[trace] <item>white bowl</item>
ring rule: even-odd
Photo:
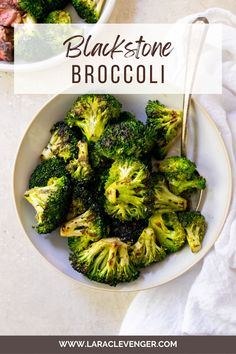
[[[218,130],[210,117],[199,104],[195,103],[193,108],[192,123],[190,127],[188,147],[189,157],[196,162],[200,173],[206,177],[208,185],[204,195],[202,206],[202,212],[208,221],[208,229],[203,242],[202,250],[194,255],[187,246],[180,251],[167,257],[164,261],[142,269],[140,276],[135,282],[120,284],[115,288],[91,281],[79,273],[72,269],[68,260],[67,240],[59,236],[57,231],[46,237],[37,234],[32,228],[34,221],[34,212],[32,206],[24,200],[23,195],[28,188],[28,180],[33,170],[39,162],[39,155],[49,140],[49,130],[54,123],[64,119],[66,113],[78,95],[58,95],[48,102],[33,119],[25,134],[18,151],[14,171],[14,193],[16,206],[20,221],[28,237],[41,254],[60,271],[82,283],[95,288],[119,291],[134,291],[147,289],[167,282],[181,275],[203,258],[213,245],[218,237],[226,219],[230,203],[232,188],[232,179],[230,163],[224,143]],[[163,103],[172,107],[181,108],[183,97],[170,95],[157,96],[137,95],[117,95],[116,97],[122,102],[124,110],[131,110],[141,120],[145,119],[144,109],[148,99],[158,98]]]
[[[116,2],[116,0],[106,0],[100,19],[99,19],[98,23],[102,24],[107,22],[109,18],[110,17]],[[80,23],[84,22],[78,15],[72,5],[68,5],[66,8],[70,13],[72,17],[72,22],[75,23]],[[0,72],[10,72],[14,71],[14,63],[11,63],[0,61]]]

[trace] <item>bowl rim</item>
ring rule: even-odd
[[[202,261],[215,244],[219,237],[224,226],[225,225],[230,208],[232,199],[233,185],[233,178],[231,161],[229,155],[228,150],[223,139],[221,134],[216,124],[207,111],[198,101],[195,97],[192,98],[193,102],[204,115],[212,126],[216,133],[219,139],[222,146],[228,167],[229,174],[227,204],[222,219],[222,223],[218,230],[213,242],[204,251],[201,258],[195,260],[187,267],[182,271],[180,271],[176,274],[175,274],[166,281],[164,281],[155,285],[151,285],[141,289],[136,288],[134,289],[125,288],[120,289],[115,287],[106,286],[108,287],[98,287],[96,282],[89,280],[89,283],[85,283],[79,280],[72,277],[59,269],[44,256],[40,251],[33,243],[29,237],[25,229],[21,220],[17,205],[16,198],[16,174],[17,162],[22,146],[23,146],[24,138],[39,115],[46,107],[48,105],[59,96],[64,94],[62,93],[60,94],[54,95],[44,103],[42,107],[36,113],[28,124],[19,143],[15,157],[13,168],[12,177],[12,191],[14,203],[14,207],[17,215],[18,220],[25,236],[31,244],[37,251],[43,259],[61,274],[70,279],[76,283],[85,287],[95,290],[112,292],[121,293],[127,293],[144,291],[155,288],[168,283],[182,275],[188,271],[198,263]]]
[[[109,19],[112,13],[115,6],[117,0],[109,0],[108,5],[107,3],[107,8],[105,12],[103,11],[97,23],[100,24],[106,24]],[[14,72],[15,68],[15,66],[14,62],[11,63],[3,61],[0,61],[0,72]],[[43,66],[43,61],[40,65],[40,66],[36,62],[35,67],[31,68],[31,70],[36,70],[36,68],[39,68],[42,64]],[[58,57],[56,55],[55,58],[51,58],[52,61],[54,59]],[[24,70],[27,70],[26,66]],[[29,64],[29,68],[30,66],[32,64]],[[26,65],[27,67],[27,64]],[[23,68],[22,69],[23,71]]]

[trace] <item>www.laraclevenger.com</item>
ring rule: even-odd
[[[173,341],[169,340],[162,340],[158,341],[150,340],[83,340],[79,341],[75,340],[59,340],[58,343],[61,349],[62,348],[177,348],[178,344],[177,340]]]

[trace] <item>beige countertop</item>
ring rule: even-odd
[[[122,318],[136,293],[122,293],[106,292],[91,290],[64,276],[45,261],[33,247],[23,232],[16,215],[12,193],[12,178],[13,166],[18,146],[26,128],[34,115],[47,100],[50,96],[42,95],[21,95],[15,96],[13,92],[13,73],[0,73],[0,92],[1,122],[0,139],[2,155],[0,173],[0,202],[1,208],[0,225],[1,229],[0,240],[1,247],[0,266],[0,334],[60,334],[95,335],[118,334]],[[210,7],[222,7],[236,13],[236,4],[235,0],[121,0],[117,0],[117,3],[109,22],[127,23],[132,22],[141,23],[166,22],[171,23],[182,17],[192,13],[202,11]]]

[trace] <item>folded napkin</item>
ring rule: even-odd
[[[135,297],[128,310],[121,326],[120,335],[167,335],[190,334],[195,335],[199,334],[208,335],[236,335],[236,196],[233,192],[230,210],[225,224],[220,236],[214,246],[205,258],[197,265],[185,274],[171,282],[153,289],[142,292]],[[212,8],[203,13],[195,14],[181,20],[180,22],[190,22],[198,16],[206,16],[210,23],[223,23],[223,94],[198,96],[198,100],[214,119],[226,144],[231,162],[234,181],[232,185],[236,186],[236,170],[235,166],[236,146],[236,16],[223,9]]]

